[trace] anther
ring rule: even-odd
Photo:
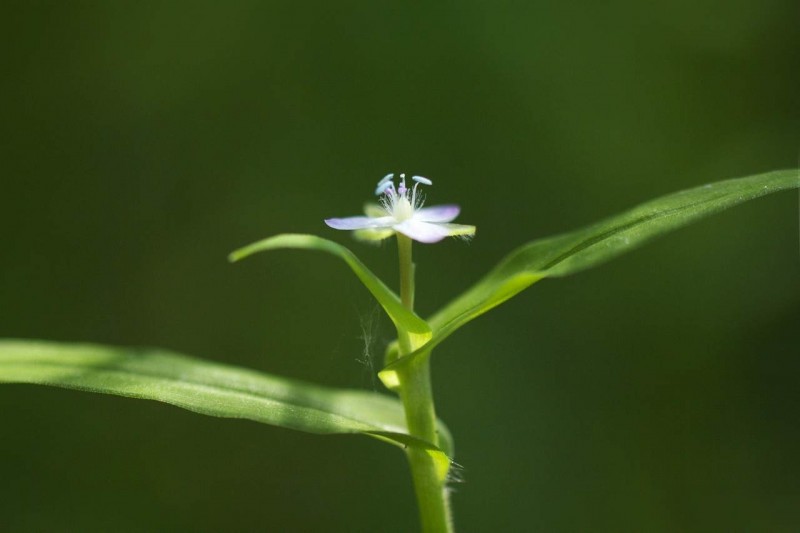
[[[413,176],[412,179],[415,182],[430,186],[432,185],[432,181],[427,178],[420,176]]]
[[[375,191],[375,195],[379,196],[384,193],[391,194],[393,189],[394,185],[391,181],[386,181],[380,184],[379,184]]]
[[[394,174],[393,173],[389,173],[381,179],[378,183],[379,187],[384,184],[392,180],[394,176]]]

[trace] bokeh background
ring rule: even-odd
[[[389,171],[422,174],[435,181],[428,201],[461,203],[463,222],[479,226],[474,242],[418,246],[418,309],[425,316],[465,288],[517,244],[589,223],[655,196],[714,180],[797,166],[800,117],[800,36],[797,1],[766,0],[617,2],[245,2],[4,2],[0,35],[0,181],[0,336],[155,346],[333,386],[382,389],[373,374],[393,330],[352,275],[337,259],[314,253],[280,252],[230,266],[225,255],[242,244],[280,232],[310,232],[345,243],[394,286],[395,249],[365,247],[322,225],[323,217],[357,215],[378,179]],[[437,408],[456,436],[456,460],[464,467],[453,500],[459,531],[635,532],[796,531],[800,525],[800,355],[797,194],[785,193],[747,204],[658,240],[605,266],[569,278],[544,281],[460,332],[439,348],[433,361]],[[162,404],[30,386],[0,386],[0,529],[7,531],[415,531],[416,508],[404,457],[396,449],[360,436],[321,437],[245,422],[203,417]]]

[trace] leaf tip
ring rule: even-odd
[[[238,249],[228,254],[227,259],[229,263],[233,263],[237,262],[243,258],[244,256],[241,249]]]

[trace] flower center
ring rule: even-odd
[[[394,203],[392,212],[392,216],[399,222],[409,219],[413,216],[414,208],[408,198],[404,195],[399,197]]]
[[[399,222],[407,220],[413,217],[415,210],[421,208],[424,200],[417,193],[417,189],[420,184],[431,186],[432,182],[428,179],[421,176],[412,176],[412,180],[415,182],[412,189],[406,188],[405,174],[400,174],[400,182],[399,187],[395,188],[394,181],[394,174],[390,173],[380,180],[376,188],[375,195],[382,196],[381,202],[389,215],[393,217]]]

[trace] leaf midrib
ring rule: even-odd
[[[37,362],[32,364],[19,363],[9,364],[0,363],[0,368],[4,367],[31,368],[35,369],[45,367],[69,369],[83,373],[98,371],[123,377],[134,376],[142,377],[165,383],[181,385],[189,385],[215,392],[250,399],[309,410],[328,416],[334,416],[379,430],[384,431],[388,428],[364,421],[352,416],[329,410],[324,410],[317,406],[301,404],[292,404],[287,401],[279,400],[251,391],[226,385],[213,385],[188,379],[179,379],[141,370],[122,370],[110,365],[93,365],[89,368],[72,364],[52,362]],[[43,380],[37,383],[64,388],[97,392],[103,389],[82,385],[77,383],[68,385],[62,382]],[[148,395],[126,392],[115,392],[114,394],[125,397],[160,401]],[[247,417],[236,417],[232,416],[229,418],[237,418],[250,419]]]
[[[603,233],[587,239],[581,242],[544,265],[541,270],[541,273],[545,273],[560,263],[582,251],[612,236],[625,231],[643,223],[662,218],[666,218],[692,208],[730,196],[733,193],[725,193],[715,197],[652,214],[642,216],[628,223],[610,229]]]

